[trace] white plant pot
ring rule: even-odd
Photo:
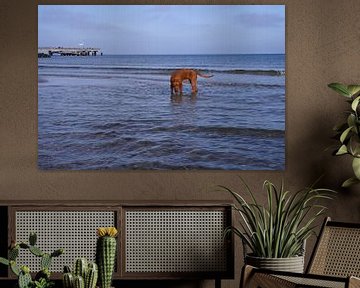
[[[293,272],[302,273],[304,272],[304,256],[298,256],[286,258],[269,258],[257,257],[249,255],[246,255],[245,259],[245,263],[252,266],[259,268],[272,270],[279,271]]]

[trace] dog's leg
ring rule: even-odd
[[[197,78],[195,77],[191,80],[190,81],[192,89],[192,93],[197,93],[198,89],[197,88]]]

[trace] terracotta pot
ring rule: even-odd
[[[298,256],[286,258],[269,258],[257,257],[249,255],[246,255],[245,259],[245,263],[252,266],[260,268],[273,270],[277,271],[281,271],[294,272],[303,273],[304,271],[304,256]]]

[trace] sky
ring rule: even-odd
[[[271,53],[285,54],[285,5],[280,5],[38,5],[38,47],[87,47],[100,48],[104,54],[140,54],[144,55],[157,54],[263,54]]]

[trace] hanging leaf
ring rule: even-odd
[[[360,98],[360,96],[357,97],[353,100],[355,101],[352,101],[351,107],[353,111],[357,111],[356,110],[359,104]]]
[[[355,177],[347,179],[342,185],[344,187],[348,187],[354,184],[360,183],[360,140],[359,136],[360,132],[360,113],[358,114],[359,107],[360,101],[360,85],[346,85],[339,83],[332,83],[327,86],[332,89],[341,95],[347,97],[346,103],[347,101],[351,107],[351,111],[347,117],[347,121],[341,125],[334,128],[337,133],[333,138],[340,140],[341,146],[338,150],[333,153],[333,155],[342,155],[349,154],[354,157],[352,164],[352,166]]]
[[[354,96],[358,94],[360,91],[360,85],[348,85],[347,87],[348,93],[349,91],[350,96]]]
[[[332,83],[327,86],[332,89],[338,93],[346,97],[350,98],[351,96],[350,92],[348,90],[347,86],[340,83]]]
[[[349,127],[341,134],[340,139],[341,143],[345,143],[344,142],[347,138],[348,135],[351,130],[352,130],[353,126]]]
[[[352,166],[354,173],[356,177],[356,178],[360,180],[360,158],[354,157],[352,164]]]
[[[336,156],[341,155],[347,154],[349,153],[346,145],[342,145],[338,150],[335,155],[338,155]]]
[[[349,147],[351,154],[355,157],[360,157],[360,140],[359,136],[355,134],[356,135],[351,136],[349,142]]]
[[[353,185],[358,184],[360,183],[360,180],[355,177],[351,177],[353,178],[350,178],[343,182],[342,186],[343,188],[347,188]]]
[[[349,115],[347,119],[347,125],[350,127],[351,126],[355,127],[356,125],[356,116],[352,113],[350,114]]]

